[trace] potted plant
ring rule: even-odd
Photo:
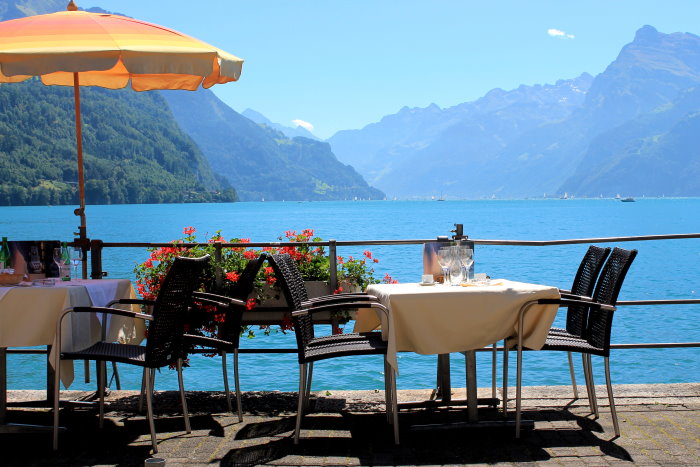
[[[286,253],[294,259],[305,281],[310,297],[331,293],[328,283],[330,276],[330,262],[324,247],[307,244],[324,241],[319,237],[315,237],[313,229],[305,229],[298,233],[292,230],[286,231],[278,240],[299,244],[298,246],[266,247],[259,249],[244,247],[221,247],[220,261],[216,259],[216,243],[250,243],[250,238],[224,238],[220,231],[216,231],[205,243],[197,243],[195,227],[186,227],[183,231],[184,237],[173,241],[170,247],[148,248],[149,258],[134,267],[138,294],[147,299],[155,298],[167,270],[176,256],[198,257],[208,253],[213,258],[204,272],[202,290],[222,295],[229,295],[248,261],[257,257],[264,251],[271,254]],[[381,282],[374,276],[374,265],[380,261],[366,250],[361,258],[337,257],[337,269],[338,286],[332,293],[340,293],[364,290],[369,284]],[[271,267],[264,267],[258,274],[254,291],[248,299],[247,309],[263,312],[267,308],[286,306],[279,289],[275,287],[276,279]],[[218,316],[213,309],[209,310],[211,314],[187,332],[211,336],[216,332],[217,324],[224,316]],[[279,318],[278,328],[283,332],[291,329],[291,320],[288,313]],[[352,317],[346,313],[341,316],[334,316],[334,321],[345,322]],[[261,328],[266,335],[277,329],[263,324]],[[254,338],[254,330],[251,325],[241,331]],[[395,282],[388,274],[383,278],[384,282]],[[217,269],[221,271],[221,280],[217,282]],[[198,244],[189,248],[183,244]]]

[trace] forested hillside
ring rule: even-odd
[[[228,179],[236,188],[242,200],[338,200],[359,198],[366,199],[384,199],[384,193],[370,186],[351,166],[341,163],[332,152],[329,144],[302,137],[288,138],[281,132],[264,125],[260,125],[236,112],[208,90],[201,89],[195,92],[179,91],[161,91],[181,128],[191,136],[205,154],[214,170]]]
[[[137,93],[130,90],[110,90],[85,87],[81,89],[86,187],[87,204],[235,201],[237,194],[224,179],[213,174],[206,160],[192,140],[180,130],[162,97],[155,92]],[[76,149],[74,126],[73,93],[72,88],[43,86],[37,79],[26,82],[0,85],[0,187],[0,205],[78,204]]]

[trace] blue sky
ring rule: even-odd
[[[252,107],[275,122],[291,126],[294,119],[309,123],[318,137],[327,138],[338,130],[360,128],[404,107],[424,107],[432,103],[447,107],[479,98],[493,88],[513,89],[521,84],[546,84],[588,72],[594,75],[603,71],[640,27],[648,23],[664,33],[685,32],[700,34],[700,0],[590,0],[583,2],[560,0],[427,1],[397,0],[247,0],[77,0],[79,7],[97,6],[185,32],[245,59],[241,81],[213,87],[213,91],[237,112]]]

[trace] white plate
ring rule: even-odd
[[[428,283],[421,283],[423,282],[419,283],[419,285],[424,286],[433,286],[437,283],[436,282]]]

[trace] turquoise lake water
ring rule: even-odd
[[[700,232],[700,199],[639,199],[634,204],[610,200],[514,200],[460,201],[286,202],[178,205],[87,206],[88,237],[108,241],[167,242],[181,237],[184,226],[195,226],[202,241],[219,228],[225,237],[249,237],[254,241],[275,241],[287,230],[311,228],[323,239],[350,240],[426,239],[449,234],[455,222],[464,224],[465,234],[474,239],[543,240]],[[627,242],[616,245],[640,250],[620,294],[620,300],[688,298],[700,298],[700,239]],[[587,245],[543,247],[476,246],[475,269],[493,276],[568,288]],[[613,332],[613,343],[700,341],[700,305],[652,307],[622,307],[616,314]],[[612,367],[614,383],[651,383],[698,382],[700,365],[700,349],[613,350]],[[72,207],[0,207],[0,231],[12,240],[71,239],[78,223]],[[320,363],[315,367],[313,389],[383,389],[382,361],[380,357],[338,359]],[[296,355],[241,354],[241,384],[243,390],[296,390],[298,377]],[[338,253],[344,256],[370,249],[381,261],[376,266],[378,278],[387,272],[402,282],[418,281],[422,272],[422,247],[417,245],[341,248]],[[526,385],[569,384],[565,354],[550,352],[526,354],[524,381]],[[8,357],[8,389],[44,388],[45,362],[41,356],[12,355]],[[435,357],[404,353],[399,355],[399,388],[429,388],[435,384]],[[222,390],[220,359],[194,356],[191,367],[185,370],[185,383],[188,390]],[[133,278],[133,265],[148,257],[143,249],[115,249],[104,251],[104,267],[111,278]],[[242,342],[243,347],[294,347],[294,334],[262,336]],[[140,387],[140,372],[121,364],[122,388],[133,389]],[[478,385],[490,386],[490,355],[478,354]],[[452,358],[453,386],[464,386],[464,358],[456,353]],[[177,389],[175,373],[164,369],[157,377],[157,389]],[[92,389],[95,385],[82,383],[81,365],[76,365],[76,382],[71,388]],[[602,364],[594,360],[597,382],[603,382]]]

